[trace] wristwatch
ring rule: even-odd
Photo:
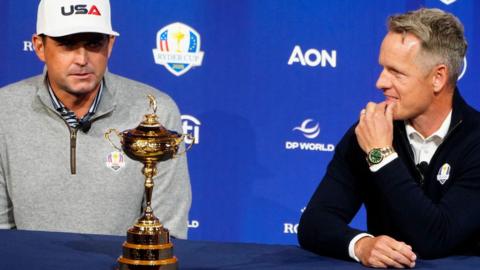
[[[367,155],[366,159],[370,167],[371,166],[377,164],[378,164],[383,161],[383,159],[392,154],[396,152],[395,151],[393,148],[394,147],[386,147],[382,148],[374,148],[369,151]]]

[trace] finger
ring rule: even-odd
[[[366,113],[366,109],[362,109],[360,112],[360,117],[365,115]]]
[[[399,242],[391,238],[387,239],[385,239],[385,244],[386,242],[387,246],[383,246],[382,251],[389,257],[393,259],[397,262],[409,267],[413,264],[413,266],[416,259],[416,256],[411,249],[411,247],[407,245],[403,242]]]
[[[394,103],[391,103],[387,105],[386,110],[386,118],[389,123],[393,122],[393,111],[396,105],[395,101]]]
[[[388,255],[382,254],[380,256],[379,254],[379,259],[382,263],[388,267],[403,268],[405,268],[405,265],[402,264],[391,258]]]
[[[369,102],[366,107],[365,110],[366,108],[366,114],[367,116],[371,115],[375,112],[377,104],[373,102]]]
[[[379,114],[380,115],[385,115],[386,108],[387,104],[386,102],[380,102],[382,103],[378,103],[375,108],[375,112]]]
[[[405,243],[397,241],[389,236],[380,236],[378,244],[377,243],[376,248],[380,253],[385,255],[394,260],[407,266],[409,266],[411,263],[410,257],[404,255],[404,254],[412,251],[408,248],[407,248]]]
[[[415,253],[412,251],[412,247],[403,242],[398,242],[398,244],[396,244],[395,251],[399,252],[400,253],[408,259],[413,262],[415,261],[417,257]]]
[[[393,250],[389,252],[386,255],[397,263],[402,265],[404,266],[411,267],[413,263],[414,266],[415,261],[410,259],[407,255],[403,254],[400,250]],[[404,249],[408,249],[406,248],[402,248],[402,250]]]
[[[366,109],[362,109],[360,112],[359,119],[359,125],[364,122],[366,114]]]
[[[359,121],[358,125],[361,125],[364,121],[366,114],[366,108],[364,108],[360,111],[359,116]]]

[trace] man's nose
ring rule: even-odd
[[[87,50],[82,46],[81,46],[75,50],[75,64],[77,64],[81,66],[85,66],[88,62],[88,50]]]
[[[376,83],[376,87],[381,90],[387,89],[391,87],[391,81],[390,77],[388,73],[385,69],[383,69],[378,78]]]

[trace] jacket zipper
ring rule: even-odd
[[[48,109],[60,117],[68,127],[70,134],[70,162],[71,174],[74,175],[76,174],[76,151],[77,135],[78,129],[71,128],[68,124],[59,113],[55,110],[47,106]],[[96,115],[90,119],[90,123],[97,119],[102,117],[105,115],[109,114],[113,109],[100,114]]]
[[[77,134],[79,129],[77,128],[71,128],[65,120],[70,132],[70,163],[71,173],[72,175],[76,175],[76,158]],[[96,117],[90,119],[90,122],[92,122],[96,119],[97,119],[110,112],[106,113],[101,115],[97,115]]]
[[[453,131],[457,129],[457,128],[463,121],[464,120],[459,120],[449,131],[446,135],[441,143],[437,148],[434,154],[431,159],[432,160],[437,156],[440,150],[444,144],[444,143],[450,136],[453,132]]]
[[[424,183],[424,177],[423,175],[415,164],[415,161],[411,146],[409,141],[407,137],[408,136],[404,131],[403,129],[399,127],[400,133],[402,134],[402,138],[404,143],[407,148],[406,150],[410,159],[414,166],[413,166],[417,172],[418,175],[420,175],[420,179],[419,183],[420,187],[423,187]]]
[[[76,174],[76,149],[77,135],[78,129],[70,128],[69,126],[70,134],[70,160],[71,174],[74,175]]]

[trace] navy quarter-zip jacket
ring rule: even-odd
[[[454,90],[452,120],[447,135],[434,154],[423,176],[414,164],[413,152],[407,138],[404,121],[394,121],[394,131],[393,146],[399,157],[375,172],[370,171],[363,151],[358,144],[354,130],[356,125],[349,129],[338,145],[324,177],[302,215],[298,231],[298,239],[301,247],[320,254],[349,259],[348,246],[353,237],[362,232],[348,225],[363,203],[365,204],[367,215],[367,232],[375,236],[387,235],[412,246],[414,252],[422,258],[435,258],[456,254],[475,253],[480,237],[480,113],[466,104],[457,90]],[[439,171],[446,163],[450,167],[449,171]]]

